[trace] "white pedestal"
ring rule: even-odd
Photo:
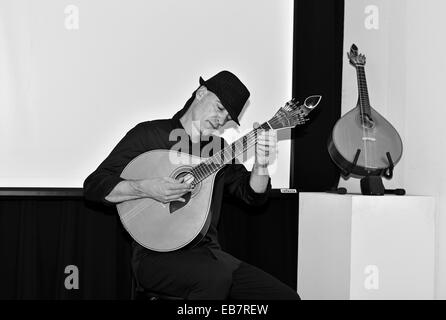
[[[397,196],[389,195],[381,196],[341,195],[325,193],[300,193],[299,198],[298,279],[298,292],[302,299],[434,299],[434,255],[435,248],[434,221],[434,198],[427,196]]]

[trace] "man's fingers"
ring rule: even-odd
[[[178,201],[185,202],[185,199],[181,197],[178,195],[169,195],[165,197],[165,200],[170,202],[171,201]]]
[[[186,194],[191,191],[170,191],[172,192],[168,192],[164,195],[171,197],[169,196],[178,197]]]
[[[189,184],[185,183],[170,183],[169,185],[168,183],[167,189],[172,190],[190,190],[190,188]]]
[[[275,146],[267,145],[258,145],[257,148],[257,150],[264,151],[268,151],[272,152],[276,150],[276,147]]]
[[[272,141],[277,139],[277,135],[275,134],[267,134],[263,133],[265,134],[258,134],[257,136],[257,140],[272,140]]]
[[[257,142],[258,145],[277,145],[276,140],[272,139],[258,139]]]
[[[257,146],[276,146],[276,143],[275,143],[271,141],[258,141],[257,144]]]
[[[176,201],[185,202],[186,200],[184,198],[180,197],[181,198],[175,197],[171,198],[167,198],[169,199],[166,201],[173,202],[171,201]]]
[[[263,143],[259,143],[257,144],[257,148],[270,148],[272,149],[277,147],[276,144],[272,143],[265,142]]]
[[[184,183],[188,184],[190,185],[194,180],[194,176],[191,174],[186,174],[188,175],[184,176]]]
[[[264,144],[273,145],[277,144],[277,140],[273,139],[266,138],[264,139],[257,139],[256,143],[259,144]]]

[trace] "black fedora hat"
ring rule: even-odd
[[[230,115],[233,121],[234,121],[239,125],[238,117],[250,95],[250,92],[237,76],[230,72],[225,70],[218,73],[212,77],[205,81],[201,76],[199,80],[200,85],[204,85],[207,89],[215,94],[219,99]]]

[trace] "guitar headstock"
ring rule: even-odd
[[[364,66],[366,63],[366,59],[365,55],[361,54],[358,54],[358,48],[354,43],[351,47],[350,51],[347,55],[349,59],[350,64],[351,64],[356,67],[359,66]]]
[[[273,118],[268,121],[269,125],[274,129],[294,128],[295,126],[303,124],[309,120],[307,116],[311,111],[315,109],[321,100],[322,96],[318,95],[314,95],[306,98],[303,104],[299,105],[299,102],[294,99],[289,101],[281,108],[277,111]]]

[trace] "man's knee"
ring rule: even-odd
[[[204,273],[195,279],[191,288],[189,296],[189,299],[203,299],[220,300],[225,299],[228,297],[231,285],[232,285],[232,272],[223,268],[219,268],[219,269]]]

